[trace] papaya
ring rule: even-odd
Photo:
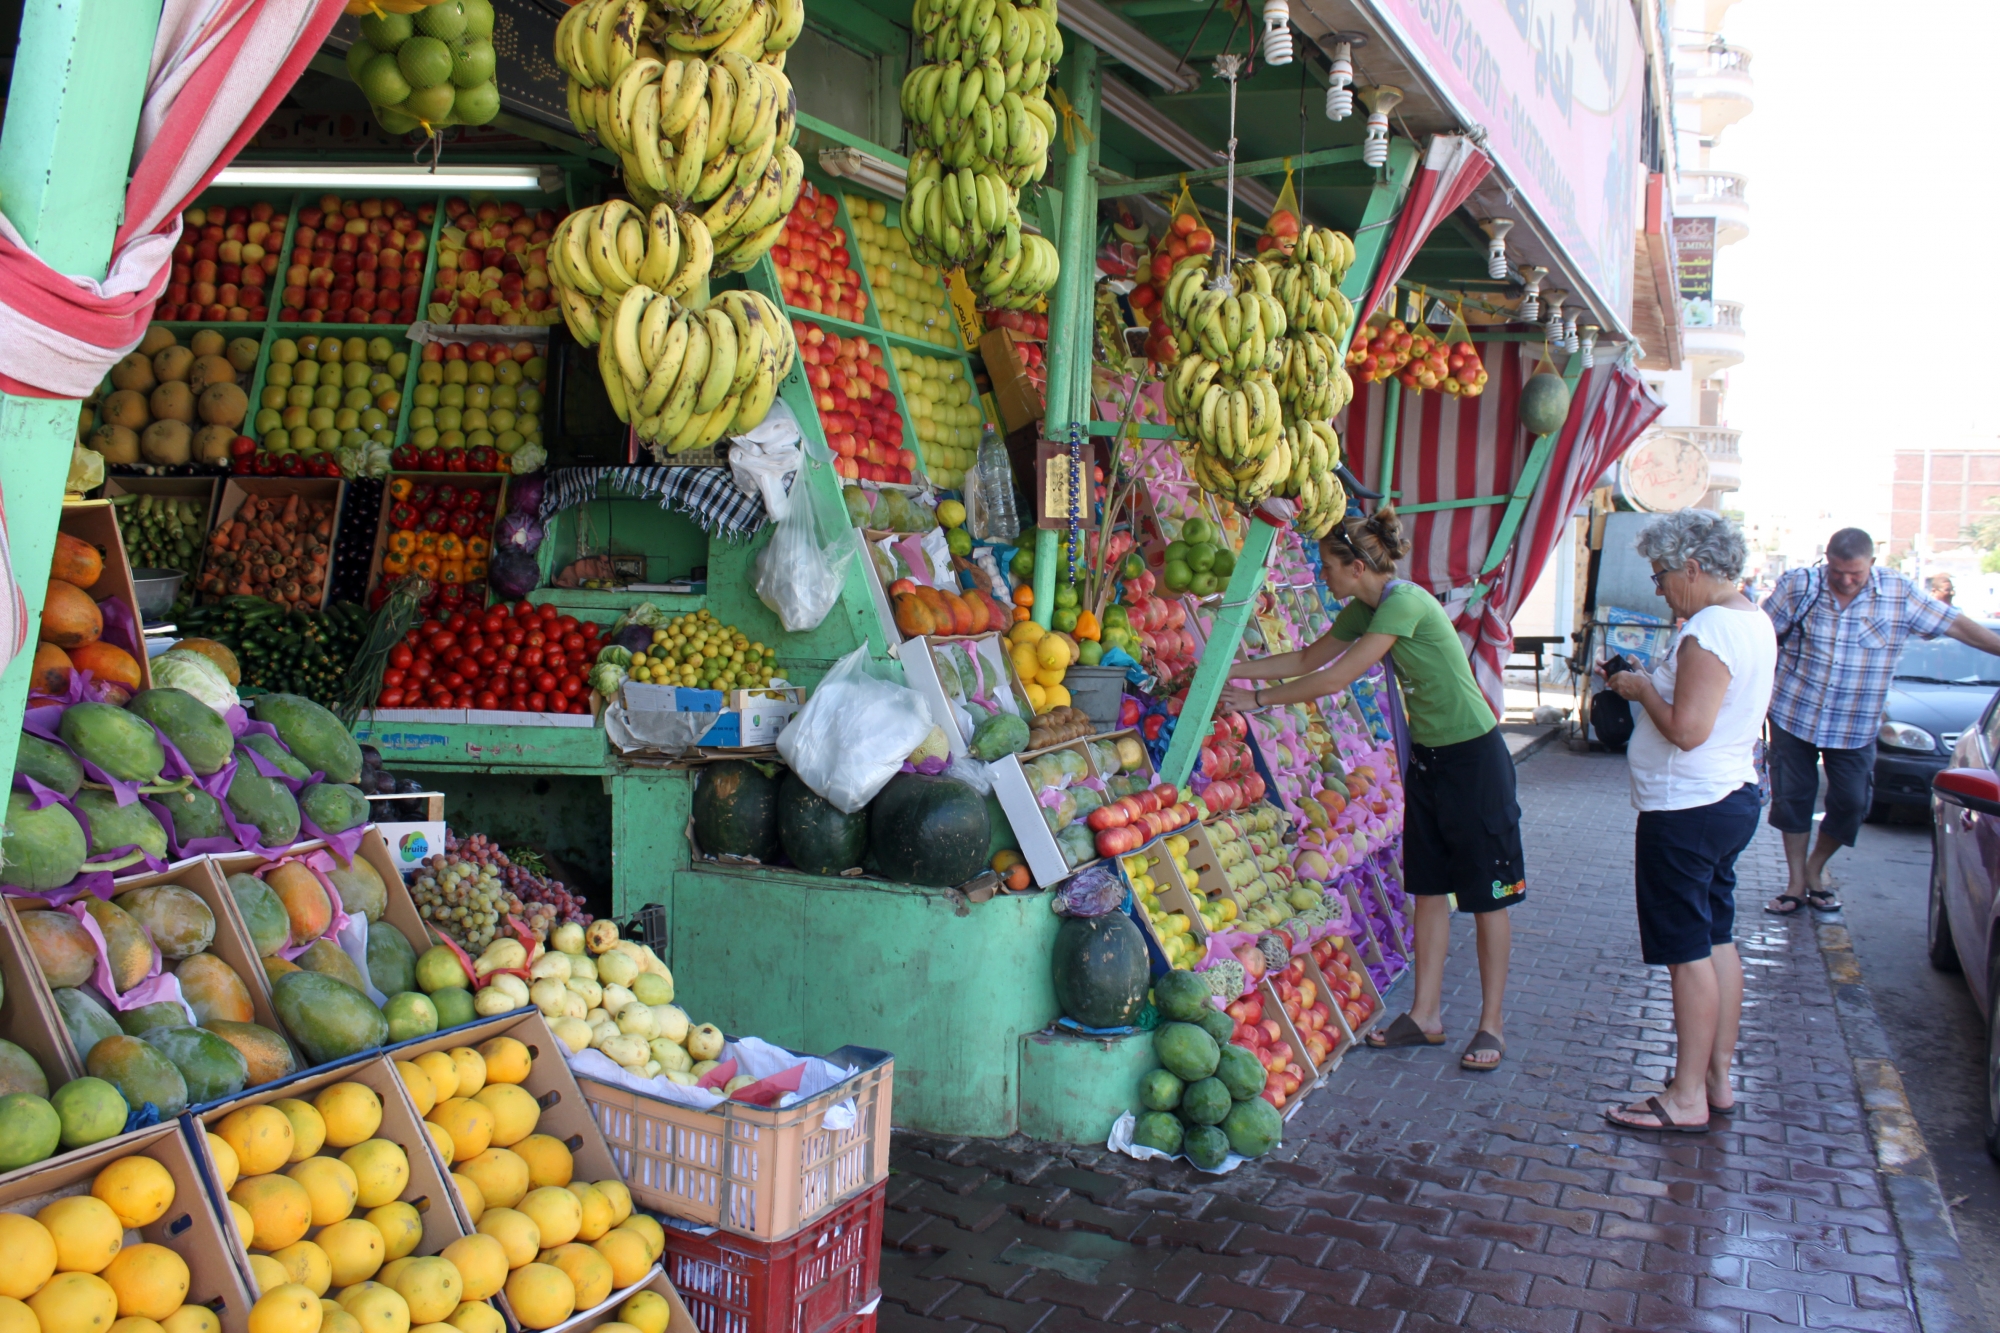
[[[359,967],[332,939],[322,938],[314,941],[293,960],[302,969],[332,977],[345,983],[365,995],[367,982]]]
[[[292,861],[273,867],[265,877],[265,884],[284,907],[290,920],[290,943],[297,945],[305,944],[324,935],[332,920],[332,904],[318,878],[302,864]]]
[[[323,834],[330,835],[347,831],[369,822],[369,806],[358,787],[331,782],[319,782],[306,787],[297,798],[302,817],[310,820]]]
[[[351,785],[359,782],[362,766],[359,744],[330,710],[302,696],[289,694],[265,694],[257,697],[252,705],[255,719],[273,725],[288,751],[310,769],[322,773],[327,781]]]
[[[213,1018],[246,1023],[254,1020],[252,997],[245,982],[226,961],[212,953],[200,953],[181,961],[174,969],[184,998],[195,1014],[198,1022],[205,1025]]]
[[[133,890],[119,896],[115,901],[146,926],[153,940],[166,958],[178,961],[209,949],[217,929],[213,912],[198,895],[177,885],[163,884]]]
[[[279,781],[259,775],[249,764],[242,764],[233,776],[227,794],[227,803],[238,820],[256,826],[261,843],[268,847],[285,847],[297,840],[300,824],[299,810],[292,793]]]
[[[248,1081],[248,1063],[243,1054],[223,1038],[200,1027],[183,1026],[153,1030],[143,1039],[169,1060],[182,1076],[189,1101],[195,1105],[211,1102],[240,1092]]]
[[[145,805],[136,801],[121,808],[112,792],[92,788],[79,791],[74,802],[89,821],[89,848],[91,858],[107,858],[122,848],[136,847],[157,859],[164,860],[168,853],[166,833],[157,819]]]
[[[302,969],[279,976],[273,984],[273,1002],[281,1021],[315,1066],[381,1046],[388,1039],[387,1019],[364,993],[331,976]]]
[[[263,881],[247,874],[238,873],[228,876],[228,883],[257,953],[261,958],[270,955],[290,943],[291,919],[279,898]]]
[[[139,688],[142,679],[138,660],[123,649],[100,638],[78,646],[69,652],[74,669],[88,671],[97,682],[118,685],[129,693]]]
[[[892,599],[893,616],[898,629],[905,637],[916,637],[934,634],[938,628],[937,621],[931,609],[913,593],[900,593]]]
[[[205,776],[218,772],[233,754],[235,742],[227,724],[214,710],[190,693],[176,688],[156,688],[137,692],[126,705],[127,710],[152,723],[180,752],[195,773]]]
[[[164,1055],[142,1039],[122,1034],[98,1042],[86,1057],[86,1071],[90,1076],[103,1079],[116,1087],[131,1108],[136,1109],[148,1103],[156,1106],[162,1119],[177,1115],[189,1105],[187,1084],[179,1069]]]
[[[381,921],[386,911],[387,889],[382,877],[372,864],[358,856],[349,864],[343,867],[337,863],[327,876],[340,896],[343,909],[351,915],[361,915],[372,923]]]
[[[233,651],[223,644],[212,639],[200,638],[184,638],[175,643],[175,649],[199,653],[208,658],[221,670],[231,686],[235,687],[241,685],[241,670],[239,662]]]
[[[221,803],[205,791],[192,787],[179,791],[160,794],[153,798],[168,810],[175,842],[183,848],[197,839],[226,836],[228,827],[223,817]]]
[[[68,651],[99,639],[103,629],[103,617],[98,605],[86,592],[63,580],[50,579],[38,628],[40,639]]]
[[[87,893],[81,901],[104,937],[105,950],[114,989],[121,995],[143,980],[151,970],[153,958],[152,942],[143,926],[117,905]]]
[[[53,996],[72,1044],[79,1055],[86,1056],[100,1040],[120,1034],[121,1030],[116,1020],[102,1004],[88,993],[73,987],[64,987],[53,990]]]
[[[73,663],[67,652],[53,643],[37,644],[31,667],[30,690],[60,696],[68,690]]]
[[[66,708],[57,727],[62,740],[78,757],[97,766],[116,779],[148,783],[157,782],[165,761],[165,752],[150,722],[107,703],[81,702]]]
[[[294,1073],[298,1065],[291,1048],[279,1034],[260,1024],[219,1019],[211,1019],[202,1026],[231,1045],[244,1057],[247,1068],[247,1086],[257,1086]]]
[[[309,781],[312,771],[285,750],[276,739],[260,732],[244,735],[237,748],[253,750],[286,776],[301,782]],[[255,766],[239,753],[239,762],[254,770]]]
[[[159,1029],[184,1026],[188,1023],[187,1011],[179,1002],[168,1000],[140,1006],[117,1013],[117,1023],[125,1035],[143,1038],[149,1033]]]
[[[0,830],[0,882],[30,890],[58,888],[74,879],[89,853],[84,831],[70,811],[58,803],[34,810],[33,797],[24,791],[9,792],[5,825]]]
[[[18,919],[36,962],[50,987],[77,987],[89,980],[94,971],[97,956],[94,943],[85,929],[74,917],[65,912],[34,910],[20,913]]]
[[[274,983],[278,976],[301,970],[293,963],[273,953],[260,959],[268,983]]]
[[[386,996],[416,990],[415,974],[416,953],[400,930],[386,922],[377,920],[369,924],[367,954],[370,978],[376,989]]]
[[[44,1072],[31,1054],[11,1041],[0,1040],[0,1096],[16,1093],[27,1093],[46,1098],[49,1092],[48,1081]]]
[[[103,570],[103,556],[95,546],[63,532],[58,531],[50,577],[64,581],[79,589],[88,590],[94,587]]]

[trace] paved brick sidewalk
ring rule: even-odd
[[[1738,1115],[1705,1138],[1613,1131],[1599,1115],[1605,1106],[1659,1090],[1672,1053],[1666,972],[1639,964],[1631,885],[1631,813],[1623,760],[1550,749],[1520,769],[1531,895],[1514,913],[1515,947],[1507,1061],[1492,1075],[1461,1072],[1456,1059],[1478,1010],[1469,925],[1457,922],[1447,988],[1448,1047],[1354,1054],[1297,1113],[1278,1152],[1222,1178],[1080,1148],[897,1136],[883,1267],[882,1333],[1172,1330],[1176,1333],[1251,1333],[1269,1327],[1357,1330],[1762,1330],[1791,1327],[1914,1331],[1905,1261],[1879,1178],[1822,960],[1809,925],[1763,916],[1760,902],[1782,885],[1782,854],[1767,828],[1740,861],[1739,937],[1748,976]],[[1390,997],[1407,1003],[1407,980]]]

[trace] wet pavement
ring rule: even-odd
[[[1762,916],[1757,905],[1782,885],[1782,852],[1766,829],[1739,863],[1739,938],[1748,980],[1736,1112],[1703,1137],[1614,1130],[1600,1112],[1659,1090],[1672,1056],[1667,974],[1639,963],[1631,886],[1631,812],[1623,760],[1553,747],[1519,769],[1531,891],[1513,912],[1515,947],[1507,1060],[1494,1074],[1463,1072],[1456,1061],[1478,1011],[1469,922],[1456,922],[1446,992],[1448,1046],[1352,1054],[1291,1120],[1282,1148],[1226,1177],[1203,1176],[1182,1163],[1142,1164],[1096,1149],[896,1136],[882,1274],[881,1333],[1162,1329],[1183,1333],[1252,1333],[1261,1328],[1587,1330],[1918,1329],[1910,1267],[1877,1160],[1828,970],[1812,925]],[[1392,1011],[1408,1000],[1406,980],[1389,997]]]

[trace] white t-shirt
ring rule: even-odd
[[[1770,619],[1757,609],[1738,610],[1715,605],[1699,611],[1685,623],[1660,668],[1651,674],[1653,685],[1670,705],[1674,701],[1679,649],[1690,638],[1721,660],[1731,677],[1707,741],[1684,752],[1665,738],[1642,707],[1634,702],[1635,730],[1628,747],[1633,805],[1640,811],[1689,809],[1715,803],[1744,784],[1756,781],[1753,748],[1761,733],[1772,691],[1776,654],[1775,633]]]

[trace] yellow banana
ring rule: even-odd
[[[636,209],[626,200],[613,200],[601,205],[591,226],[587,250],[590,266],[608,297],[621,297],[634,281],[631,271],[622,261],[619,243],[620,226],[628,215],[636,214]]]
[[[658,126],[659,100],[647,94],[640,99],[633,122],[633,155],[648,188],[656,192],[664,192],[671,178],[671,171],[663,151],[669,151],[660,136]]]
[[[605,337],[598,345],[598,365],[600,376],[612,405],[621,422],[629,423],[631,419],[631,409],[625,389],[623,373],[619,367],[613,349],[613,340]]]
[[[647,370],[639,342],[639,325],[647,307],[658,300],[658,294],[640,284],[629,287],[621,298],[613,317],[610,341],[618,369],[624,377],[630,393],[636,394],[647,382]]]
[[[681,134],[693,120],[697,107],[705,103],[708,87],[708,66],[700,57],[688,56],[679,58],[669,63],[680,71],[671,102],[665,100],[665,81],[663,77],[663,99],[660,126],[661,133],[670,138]]]
[[[616,235],[620,264],[627,273],[635,273],[643,262],[646,242],[646,224],[644,216],[632,207],[619,225]]]
[[[595,306],[590,300],[572,288],[558,285],[556,291],[560,311],[572,334],[578,342],[586,346],[595,344],[601,339],[601,330]]]
[[[698,320],[698,315],[680,308],[666,327],[664,337],[658,352],[648,364],[651,368],[646,384],[637,402],[636,411],[643,417],[657,417],[665,406],[679,377],[689,342],[689,326]]]
[[[709,366],[695,405],[696,412],[711,412],[721,403],[734,379],[736,370],[736,338],[734,325],[727,313],[712,306],[702,311],[710,340]]]
[[[657,295],[648,303],[641,317],[638,332],[638,344],[645,382],[650,382],[653,369],[660,360],[667,342],[670,328],[682,309],[676,301]]]
[[[704,165],[709,123],[709,102],[705,98],[698,101],[693,115],[675,145],[676,153],[674,191],[682,201],[691,200],[700,183]]]
[[[650,210],[647,221],[648,236],[644,260],[635,275],[639,281],[664,292],[678,268],[681,242],[674,212],[669,205],[660,202]]]
[[[665,290],[678,299],[694,289],[709,272],[714,261],[714,241],[700,217],[690,214],[683,214],[678,218],[682,247],[680,269]]]

